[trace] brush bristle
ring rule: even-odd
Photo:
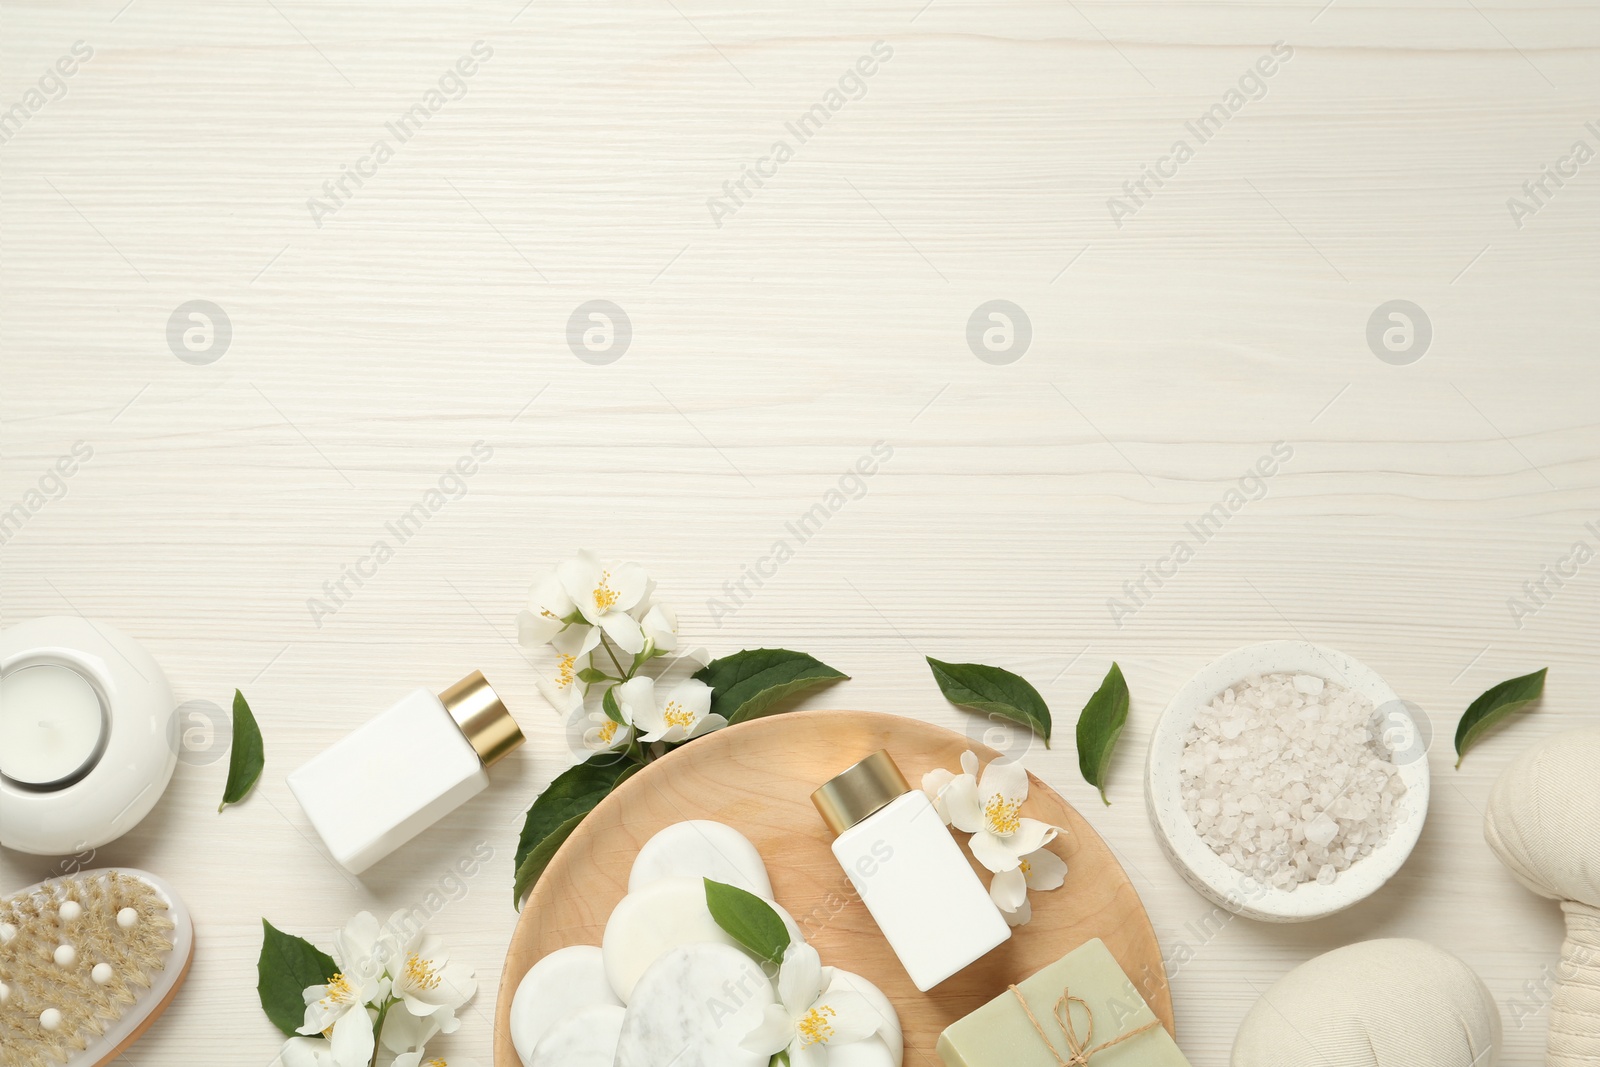
[[[104,871],[34,887],[0,903],[0,1063],[4,1067],[55,1067],[68,1062],[134,1007],[151,988],[152,977],[162,971],[173,949],[173,924],[166,901],[149,883],[116,871]]]

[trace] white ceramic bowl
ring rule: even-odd
[[[1303,922],[1333,914],[1373,894],[1402,866],[1416,843],[1426,817],[1429,793],[1426,724],[1417,722],[1410,709],[1375,672],[1343,653],[1298,641],[1274,641],[1237,649],[1204,668],[1175,695],[1155,728],[1146,769],[1146,798],[1150,818],[1170,862],[1198,891],[1228,911],[1268,922]],[[1258,883],[1225,864],[1200,837],[1182,806],[1179,765],[1185,739],[1198,710],[1226,688],[1255,674],[1300,673],[1315,675],[1365,696],[1379,712],[1382,733],[1396,751],[1394,758],[1407,791],[1401,819],[1385,843],[1346,870],[1329,886],[1310,881],[1288,892]]]

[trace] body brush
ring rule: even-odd
[[[0,1067],[97,1067],[117,1057],[166,1009],[187,973],[193,951],[193,927],[186,910],[170,888],[149,874],[127,869],[103,869],[46,881],[0,900]]]

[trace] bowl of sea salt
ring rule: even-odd
[[[1203,669],[1175,695],[1155,729],[1147,761],[1146,798],[1150,818],[1169,860],[1195,889],[1228,911],[1266,922],[1300,922],[1331,915],[1373,894],[1403,865],[1420,835],[1430,792],[1427,747],[1410,707],[1371,669],[1341,652],[1298,641],[1274,641],[1234,650]]]

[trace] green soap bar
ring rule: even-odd
[[[1056,1018],[1056,1008],[1065,991],[1085,1003],[1070,1002],[1071,1019],[1083,1048],[1090,1049],[1157,1020],[1155,1016],[1101,940],[1094,938],[1018,985],[1034,1015],[1057,1052],[1050,1051],[1014,992],[1009,990],[948,1027],[939,1038],[937,1049],[946,1067],[1054,1067],[1072,1059],[1071,1046]],[[1191,1067],[1164,1027],[1158,1025],[1090,1056],[1089,1067]]]

